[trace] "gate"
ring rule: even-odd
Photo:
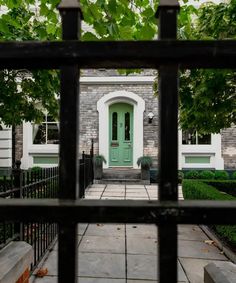
[[[77,222],[95,223],[99,222],[108,223],[156,223],[159,227],[158,239],[159,243],[159,283],[177,283],[177,224],[236,224],[236,203],[231,201],[189,201],[177,202],[177,159],[178,143],[177,139],[178,119],[178,69],[183,68],[236,68],[236,41],[176,41],[177,25],[177,15],[179,8],[177,0],[161,0],[158,10],[159,24],[159,40],[152,41],[86,42],[79,42],[82,14],[79,3],[75,0],[62,0],[59,9],[62,17],[63,37],[63,42],[12,42],[0,43],[0,68],[61,68],[60,142],[60,199],[47,200],[27,199],[0,199],[0,220],[37,221],[45,220],[59,223],[59,257],[58,266],[60,283],[77,283]],[[79,68],[155,68],[159,70],[159,116],[160,120],[159,165],[160,178],[159,189],[159,201],[150,201],[94,200],[78,199],[79,191],[76,160],[78,139],[77,130],[79,126],[77,117],[79,110]]]

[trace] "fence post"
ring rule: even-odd
[[[90,157],[90,169],[91,167],[90,172],[90,176],[91,180],[90,180],[93,185],[94,175],[94,168],[93,164],[94,150],[94,141],[92,138],[91,142]]]
[[[159,186],[158,197],[160,202],[165,201],[178,201],[178,184],[177,180],[178,162],[178,66],[174,64],[172,65],[160,65],[158,71],[159,107],[159,148],[158,152],[159,166]],[[166,282],[171,283],[177,282],[177,257],[178,253],[177,248],[177,225],[165,222],[159,224],[158,240],[159,270],[159,282],[162,283]],[[159,19],[158,34],[159,40],[167,39],[177,39],[177,16],[179,9],[179,4],[177,0],[160,0],[157,15]]]
[[[81,189],[81,197],[84,197],[86,184],[86,172],[87,174],[86,169],[86,164],[85,157],[85,153],[83,150],[82,155],[83,170],[82,168],[83,172],[83,185]]]
[[[21,165],[21,161],[17,160],[15,163],[15,167],[12,171],[13,179],[13,189],[16,189],[13,194],[13,198],[22,198],[22,171],[20,167]],[[23,233],[22,227],[22,223],[14,223],[14,233],[19,235],[21,241],[23,237],[22,231]]]

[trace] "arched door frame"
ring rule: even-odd
[[[127,103],[133,106],[133,122],[134,120],[133,129],[133,168],[138,168],[136,163],[138,158],[143,155],[143,113],[145,109],[145,101],[135,93],[126,91],[114,91],[116,92],[111,92],[105,95],[97,101],[97,108],[99,115],[99,154],[103,154],[107,161],[104,165],[104,169],[109,167],[109,112],[109,106],[115,103],[120,103],[118,102]]]

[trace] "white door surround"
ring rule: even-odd
[[[109,106],[115,103],[123,102],[132,105],[134,110],[133,123],[133,168],[138,168],[136,163],[138,158],[143,155],[143,113],[145,109],[145,101],[135,93],[122,90],[123,91],[117,91],[108,93],[98,100],[97,105],[97,110],[99,114],[99,154],[103,154],[108,163],[104,164],[104,168],[108,168],[109,154]]]

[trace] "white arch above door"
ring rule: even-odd
[[[109,106],[115,103],[122,102],[127,103],[133,105],[134,109],[134,115],[133,120],[134,118],[133,133],[133,168],[138,168],[137,163],[136,164],[138,158],[143,155],[143,113],[145,109],[145,101],[135,93],[122,90],[123,91],[117,91],[108,93],[98,100],[97,105],[97,110],[99,113],[99,154],[103,154],[107,161],[103,168],[108,168],[109,160]]]

